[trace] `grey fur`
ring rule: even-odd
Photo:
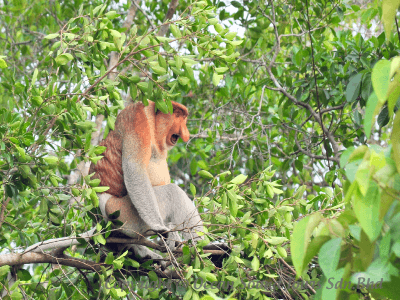
[[[194,242],[203,238],[195,232],[203,232],[203,225],[199,214],[192,202],[183,190],[175,184],[171,183],[166,185],[153,187],[151,188],[157,201],[155,209],[160,212],[160,216],[164,225],[167,229],[161,232],[168,231],[167,245],[173,252],[176,242],[180,242],[181,238],[178,231],[182,232],[184,240],[192,239]],[[137,224],[136,222],[132,228],[132,223],[127,226],[122,226],[119,231],[128,236],[135,238],[139,235],[151,235],[150,229],[154,229],[144,221],[140,213],[137,208],[136,204],[131,206],[131,215],[139,216]],[[102,193],[99,198],[101,210],[104,218],[108,221],[108,217],[105,212],[105,208],[106,202],[113,196],[106,193]],[[148,257],[155,258],[149,252],[156,254],[143,246],[139,245],[134,245],[134,249],[137,248],[142,253],[146,252]]]

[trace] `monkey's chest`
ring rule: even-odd
[[[152,158],[149,163],[147,169],[150,181],[152,185],[152,186],[156,186],[165,185],[170,183],[170,177],[167,163],[165,159],[156,159]]]

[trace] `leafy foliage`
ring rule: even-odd
[[[56,299],[178,299],[264,299],[277,298],[332,299],[397,298],[399,286],[400,117],[398,113],[400,90],[399,34],[392,32],[398,1],[369,4],[365,7],[334,1],[217,1],[151,1],[120,3],[116,1],[25,1],[9,1],[1,7],[0,73],[0,292],[3,299]],[[172,281],[151,261],[141,260],[127,251],[116,253],[104,247],[113,227],[111,222],[104,222],[99,211],[97,193],[107,190],[88,174],[88,165],[98,161],[105,149],[97,144],[112,130],[118,113],[130,101],[148,102],[148,98],[156,102],[157,110],[171,112],[171,99],[189,107],[188,125],[192,138],[187,146],[179,145],[169,153],[170,170],[174,181],[194,197],[205,224],[206,239],[195,246],[186,242],[172,265],[177,275]],[[20,253],[29,245],[52,238],[79,235],[94,226],[97,230],[90,243],[83,241],[78,248],[70,247],[64,252],[71,257],[101,264],[96,271],[39,262],[21,267],[7,259],[9,253]],[[217,258],[205,248],[220,241],[226,243],[231,251]],[[385,32],[374,32],[369,25],[382,17]],[[363,34],[343,28],[354,25],[364,26]]]

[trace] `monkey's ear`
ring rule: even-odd
[[[188,116],[188,112],[187,108],[183,105],[179,103],[172,101],[171,101],[173,108],[173,113],[177,115],[178,116],[182,116],[186,117]]]

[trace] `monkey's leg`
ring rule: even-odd
[[[180,187],[172,183],[166,185],[153,187],[159,204],[159,208],[162,215],[165,215],[164,220],[165,224],[170,224],[170,229],[182,230],[182,234],[185,240],[191,239],[194,240],[204,239],[195,232],[203,232],[203,224],[200,216],[196,208],[193,203],[184,191]]]
[[[118,198],[104,193],[99,197],[100,203],[100,207],[105,218],[107,218],[116,211],[121,211],[117,219],[124,224],[119,228],[119,232],[133,238],[145,235],[149,235],[149,226],[145,223],[132,203],[128,195]],[[181,241],[181,239],[177,231],[168,232],[166,241],[167,245],[171,251],[175,250],[176,245]],[[161,188],[156,190],[160,193],[158,195],[155,188],[157,199],[157,203],[160,207],[165,201],[169,201],[164,198],[173,198],[174,194],[170,192],[168,194],[164,193],[165,189]],[[168,229],[172,229],[176,227],[176,222],[170,223],[166,216],[166,210],[161,210],[161,214],[164,224],[167,224]],[[136,249],[141,252],[146,251],[143,249]],[[166,188],[167,191],[174,191],[170,188]],[[164,242],[159,244],[164,246]],[[146,250],[149,250],[145,247]]]
[[[128,195],[124,197],[118,198],[108,194],[102,193],[99,198],[100,202],[100,206],[103,215],[107,220],[109,215],[116,211],[120,210],[120,216],[116,219],[124,223],[119,229],[118,231],[128,236],[128,237],[137,238],[141,236],[141,233],[145,233],[149,228],[139,216],[139,215]],[[132,244],[127,246],[133,250],[136,255],[142,258],[148,258],[159,261],[164,270],[166,264],[161,255],[149,249],[145,246],[136,244]]]
[[[122,222],[124,224],[117,230],[120,232],[131,238],[135,238],[139,237],[146,232],[149,228],[140,217],[138,212],[132,203],[128,195],[120,198],[115,197],[108,194],[104,193],[99,196],[100,204],[100,208],[105,219],[108,220],[110,215],[111,214],[119,210],[119,216],[115,219]]]

